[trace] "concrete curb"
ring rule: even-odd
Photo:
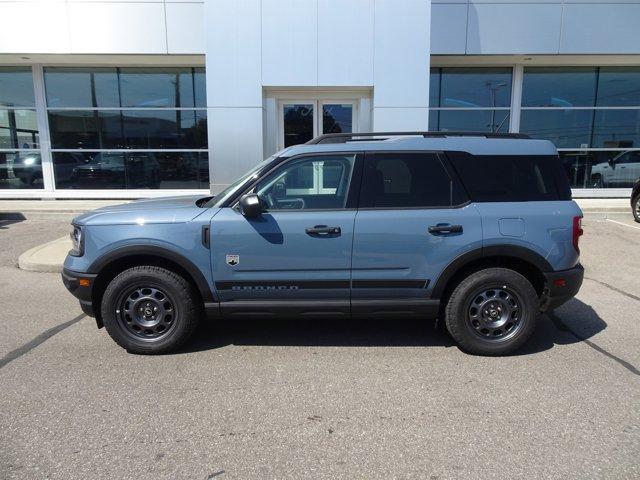
[[[47,243],[31,248],[19,256],[18,261],[19,268],[27,271],[59,273],[62,271],[62,266],[65,258],[68,252],[71,248],[71,240],[66,236]]]

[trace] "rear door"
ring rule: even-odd
[[[349,313],[350,271],[354,220],[357,206],[352,204],[359,181],[362,157],[354,153],[338,154],[308,155],[289,160],[261,180],[253,190],[266,202],[268,211],[256,218],[246,218],[235,208],[224,208],[211,220],[211,245],[213,274],[223,313],[236,314],[274,314]]]
[[[359,209],[355,219],[352,270],[352,313],[369,315],[394,313],[423,315],[434,313],[438,303],[429,299],[432,285],[447,264],[466,251],[482,246],[482,235],[480,217],[473,205],[469,203],[465,192],[443,155],[435,152],[386,152],[382,153],[366,153]]]

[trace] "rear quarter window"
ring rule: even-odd
[[[543,201],[562,200],[571,200],[571,193],[568,181],[562,169],[561,162],[557,156],[515,155],[473,155],[463,152],[449,152],[447,155],[461,179],[473,201],[486,202]]]

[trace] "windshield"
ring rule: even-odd
[[[261,162],[230,185],[224,190],[207,202],[204,206],[207,207],[220,207],[241,188],[249,181],[258,177],[260,172],[268,165],[276,159],[282,152],[282,150]]]

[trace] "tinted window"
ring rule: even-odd
[[[505,133],[509,131],[509,124],[510,110],[461,110],[430,110],[429,127],[430,131],[457,131],[480,132]]]
[[[355,155],[324,155],[305,158],[289,162],[271,174],[257,185],[256,191],[266,202],[269,210],[316,209],[340,209],[345,207]]]
[[[186,189],[209,188],[208,157],[206,153],[196,152],[133,152],[53,152],[54,174],[57,188],[64,189],[119,189],[123,188],[144,189]]]
[[[39,144],[39,136],[36,117],[36,112],[32,110],[4,110],[0,109],[0,148],[5,149],[24,149],[37,148]]]
[[[520,132],[530,135],[532,138],[545,139],[552,141],[557,148],[586,147],[590,146],[593,120],[593,111],[585,109],[570,109],[564,110],[548,109],[540,110],[522,110]]]
[[[524,69],[522,106],[529,107],[560,107],[591,106],[595,104],[597,73],[596,67],[554,68],[538,68],[534,67]]]
[[[534,201],[567,199],[571,196],[567,179],[563,172],[560,161],[557,157],[545,156],[475,156],[464,153],[449,153],[448,155],[459,174],[473,201],[495,202],[504,201]]]
[[[512,68],[441,68],[440,73],[440,78],[430,86],[430,106],[457,108],[495,107],[509,107],[511,102]],[[431,79],[433,82],[434,74],[432,69]]]
[[[437,155],[426,153],[380,153],[368,155],[366,160],[360,206],[368,208],[446,207],[464,202],[462,191],[458,184],[453,182]]]
[[[32,75],[30,67],[0,67],[0,106],[15,107],[25,106],[30,107],[35,106]]]
[[[49,122],[53,148],[66,149],[72,148],[95,149],[124,148],[145,148],[174,149],[183,148],[194,149],[207,147],[206,112],[197,110],[164,110],[142,109],[140,110],[49,110]]]
[[[90,69],[68,68],[52,68],[48,67],[45,71],[45,82],[48,107],[120,107],[117,68],[94,68]]]
[[[597,106],[640,106],[640,67],[601,67],[599,73],[597,99]]]

